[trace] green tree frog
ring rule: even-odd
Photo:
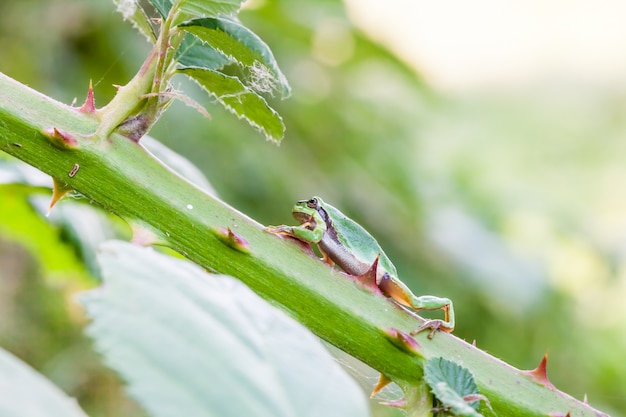
[[[450,332],[454,329],[454,314],[452,302],[448,299],[431,296],[416,296],[398,277],[396,269],[373,236],[361,226],[346,216],[336,208],[316,196],[310,199],[298,201],[292,211],[294,218],[301,224],[297,226],[269,226],[265,230],[271,233],[289,236],[304,242],[317,245],[326,262],[337,265],[348,274],[358,277],[363,277],[374,270],[376,285],[383,295],[414,311],[443,309],[444,319],[428,320],[411,334],[415,334],[427,328],[432,329],[428,338],[432,338],[437,329]]]

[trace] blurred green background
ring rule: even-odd
[[[579,88],[574,82],[500,91],[440,91],[352,24],[341,1],[268,1],[256,2],[241,13],[241,20],[269,44],[293,88],[291,99],[272,101],[287,125],[286,137],[279,147],[264,141],[261,135],[216,105],[182,77],[176,85],[210,108],[211,120],[176,102],[150,134],[191,160],[206,174],[222,199],[264,224],[291,223],[290,208],[295,200],[319,195],[365,226],[378,238],[403,278],[416,293],[451,297],[458,315],[456,334],[520,369],[532,369],[549,351],[548,372],[554,386],[613,415],[626,415],[626,195],[624,189],[626,144],[626,98],[620,88]],[[85,320],[71,294],[87,285],[87,272],[69,246],[46,256],[45,247],[67,244],[68,235],[37,224],[20,188],[4,186],[0,191],[0,345],[26,360],[77,399],[91,416],[141,415],[140,409],[124,397],[117,377],[105,369],[81,332]],[[128,82],[149,50],[148,43],[120,18],[110,0],[0,0],[0,71],[60,101],[83,100],[89,81],[93,79],[97,106],[103,106],[115,94],[112,85]],[[380,20],[379,25],[394,25],[393,21]]]

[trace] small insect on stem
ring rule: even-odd
[[[73,168],[71,170],[68,174],[69,177],[72,178],[76,175],[80,168],[79,164],[74,164]]]

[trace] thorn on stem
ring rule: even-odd
[[[79,144],[77,139],[68,133],[60,130],[55,127],[51,127],[43,130],[42,133],[56,146],[60,148],[67,149],[71,149],[78,148]]]
[[[227,227],[228,228],[222,228],[216,231],[216,235],[221,242],[234,249],[238,251],[246,254],[250,254],[249,244],[247,240],[241,236],[233,232],[231,228]]]
[[[131,243],[141,246],[147,246],[160,244],[161,245],[165,243],[151,228],[138,221],[129,221],[132,233]]]
[[[384,374],[380,373],[378,381],[371,394],[370,393],[370,398],[372,398],[385,387],[392,382],[392,380]]]
[[[95,101],[92,82],[90,79],[89,87],[86,99],[82,106],[77,110],[82,113],[91,114],[96,112]]]
[[[52,209],[60,199],[64,197],[68,193],[73,189],[67,184],[54,178],[53,179],[53,190],[51,200],[46,216],[49,217]]]
[[[367,290],[372,293],[382,295],[384,295],[378,285],[377,278],[378,268],[380,255],[378,255],[368,270],[363,275],[356,276],[356,280],[359,285],[363,288]]]
[[[522,371],[522,373],[530,377],[534,381],[539,384],[543,385],[551,389],[555,388],[549,380],[547,376],[547,362],[548,354],[546,353],[539,364],[535,369],[526,371]]]
[[[417,341],[412,337],[408,334],[402,331],[395,328],[390,328],[384,331],[385,337],[395,346],[404,352],[414,354],[420,354],[421,347]]]

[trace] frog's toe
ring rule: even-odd
[[[412,336],[417,334],[427,329],[430,329],[430,332],[427,339],[432,339],[437,331],[444,331],[448,332],[452,330],[447,324],[444,320],[438,319],[434,319],[432,320],[428,320],[418,328],[410,333]]]

